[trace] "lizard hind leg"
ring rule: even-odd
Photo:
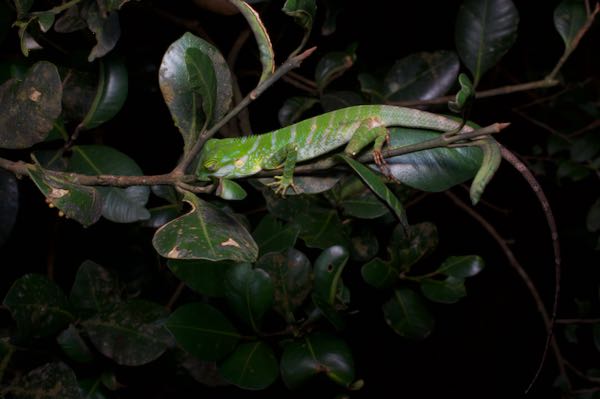
[[[344,151],[348,155],[352,157],[356,156],[359,152],[371,143],[373,143],[373,157],[374,161],[384,175],[391,180],[395,180],[391,173],[387,164],[382,155],[382,150],[385,143],[389,144],[390,140],[389,132],[385,125],[379,120],[376,118],[369,118],[361,123],[353,134]]]

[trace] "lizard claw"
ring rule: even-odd
[[[397,183],[401,183],[393,176],[388,165],[388,164],[383,157],[381,151],[377,150],[373,150],[373,157],[376,164],[384,176],[390,180]]]
[[[294,180],[289,181],[282,176],[275,176],[274,178],[276,181],[266,184],[273,187],[276,195],[280,195],[284,199],[288,188],[291,187],[296,194],[300,194],[299,188],[297,186],[293,181]]]

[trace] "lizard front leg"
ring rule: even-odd
[[[274,187],[275,193],[284,196],[290,186],[297,194],[299,192],[298,188],[293,181],[293,174],[297,159],[297,144],[293,143],[289,143],[278,150],[263,162],[262,168],[266,170],[271,169],[276,169],[283,166],[283,172],[281,176],[276,176],[273,178],[277,181],[267,184]]]
[[[393,178],[385,161],[381,153],[383,146],[386,142],[389,143],[389,133],[386,127],[376,118],[369,118],[361,123],[352,136],[344,151],[349,156],[354,157],[364,148],[371,143],[373,143],[373,157],[375,162],[383,174],[389,178]]]

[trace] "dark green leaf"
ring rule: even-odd
[[[560,179],[567,178],[575,182],[580,181],[588,177],[592,173],[589,169],[582,165],[578,163],[573,162],[570,160],[565,160],[559,163],[556,173],[557,178]]]
[[[84,379],[78,381],[79,386],[81,394],[83,397],[83,399],[108,399],[108,397],[104,391],[104,390],[99,379]]]
[[[278,115],[278,119],[281,126],[288,126],[299,121],[302,115],[316,104],[319,102],[316,98],[308,97],[301,97],[297,96],[288,98],[280,109]]]
[[[61,348],[70,359],[80,363],[87,363],[93,361],[93,356],[88,346],[80,335],[76,327],[72,323],[68,328],[62,331],[57,337],[57,342]]]
[[[437,271],[446,275],[458,278],[464,278],[471,277],[479,273],[484,267],[484,262],[481,257],[474,255],[468,256],[452,256],[447,258],[437,270]]]
[[[82,324],[97,350],[120,365],[137,366],[148,363],[158,358],[172,343],[171,336],[163,324],[167,316],[166,308],[153,303],[141,300],[131,300],[117,304],[112,309],[101,312],[93,318],[85,320]]]
[[[395,268],[393,263],[389,261],[384,261],[379,258],[375,258],[366,264],[361,268],[361,274],[365,282],[377,289],[384,289],[390,287],[397,281],[399,272]]]
[[[312,271],[310,261],[303,253],[295,249],[291,248],[285,252],[270,252],[260,258],[256,264],[256,268],[262,269],[268,273],[273,284],[274,292],[274,309],[289,322],[294,322],[294,317],[293,312],[302,304],[310,292],[312,287]]]
[[[274,55],[270,39],[267,30],[263,24],[258,13],[246,2],[242,0],[229,0],[232,4],[238,8],[246,20],[255,37],[258,47],[262,69],[261,78],[260,76],[259,84],[273,74],[275,68]]]
[[[82,399],[80,391],[75,374],[72,369],[62,362],[48,363],[31,371],[20,380],[15,383],[14,389],[8,388],[8,392],[11,392],[10,398],[17,399],[30,399],[49,398],[72,399]]]
[[[274,286],[268,273],[261,269],[253,269],[249,263],[240,263],[228,269],[225,280],[225,295],[229,304],[238,317],[246,323],[255,331],[259,331],[262,317],[273,306]]]
[[[474,76],[474,85],[477,86],[482,75],[499,61],[502,57],[512,46],[516,39],[519,20],[518,11],[511,0],[465,0],[459,10],[456,22],[455,37],[455,44],[461,59]]]
[[[556,8],[554,12],[554,23],[555,27],[564,41],[566,49],[571,49],[579,32],[585,23],[587,18],[584,0],[563,0]]]
[[[193,194],[186,192],[183,199],[192,206],[190,212],[161,227],[155,234],[153,240],[154,247],[161,256],[172,259],[204,259],[216,261],[223,260],[231,260],[239,262],[252,262],[256,260],[258,253],[258,247],[246,229],[233,217],[211,204],[200,199]]]
[[[213,297],[221,297],[225,295],[225,287],[224,283],[226,274],[229,268],[233,266],[233,262],[227,261],[222,261],[218,262],[205,260],[177,260],[171,259],[166,263],[175,276],[185,283],[189,287],[198,293]]]
[[[315,17],[317,7],[315,1],[316,0],[287,0],[283,6],[282,11],[286,14],[294,18],[295,22],[302,27],[305,31],[309,31],[312,29],[314,17]]]
[[[349,258],[349,252],[343,247],[338,245],[329,248],[323,251],[315,261],[314,266],[314,295],[320,298],[326,302],[333,305],[336,300],[336,296],[339,291],[341,281],[341,275],[346,264]]]
[[[403,337],[411,339],[422,339],[427,337],[433,329],[434,325],[434,321],[433,317],[427,308],[422,298],[416,293],[409,289],[403,288],[394,291],[394,294],[390,300],[383,305],[383,311],[386,322],[396,333]]]
[[[185,50],[185,66],[187,70],[190,88],[198,97],[202,103],[202,107],[207,125],[213,122],[217,122],[212,120],[214,113],[217,91],[217,80],[212,61],[202,50],[194,47],[190,47]]]
[[[258,390],[267,388],[277,379],[279,372],[278,362],[272,349],[266,343],[259,341],[239,345],[232,354],[231,354],[220,364],[219,369],[220,374],[229,382],[241,388],[245,389]]]
[[[209,305],[201,303],[192,303],[180,307],[172,313],[167,322],[167,327],[173,335],[180,346],[189,353],[203,360],[218,360],[224,357],[234,349],[240,337],[239,333],[235,329],[230,322],[221,312]]]
[[[286,346],[281,359],[281,374],[283,381],[288,388],[293,389],[299,388],[315,376],[322,373],[337,384],[348,387],[353,383],[355,374],[353,358],[349,347],[339,338],[321,333],[314,333]]]
[[[450,51],[438,51],[433,53],[422,52],[409,55],[396,62],[388,72],[383,83],[384,89],[384,97],[386,101],[407,101],[432,99],[445,95],[454,84],[459,70],[459,61],[457,55]]]
[[[2,112],[0,116],[0,147],[13,149],[29,147],[44,140],[53,127],[53,123],[61,113],[62,85],[57,68],[51,63],[41,60],[30,68],[22,81],[12,78],[0,85],[0,108]]]
[[[24,337],[44,337],[59,331],[76,318],[69,312],[69,306],[66,296],[56,284],[41,275],[33,274],[28,274],[14,281],[4,300],[4,304],[10,311],[17,324],[20,335]]]
[[[78,127],[85,130],[94,128],[106,122],[114,117],[120,110],[125,102],[128,92],[128,75],[127,70],[122,61],[114,59],[100,61],[100,64],[97,84],[93,101],[84,118]]]
[[[88,61],[91,62],[104,56],[114,48],[120,38],[121,32],[119,18],[117,12],[111,12],[104,16],[99,9],[97,2],[90,2],[88,7],[84,7],[82,14],[83,14],[89,29],[93,32],[97,42],[91,51],[88,57]]]
[[[327,91],[321,95],[320,99],[323,109],[328,112],[352,106],[364,104],[365,102],[361,95],[355,92],[349,91]]]
[[[449,276],[444,280],[426,279],[421,281],[420,287],[422,292],[429,300],[440,303],[450,304],[458,302],[462,298],[466,296],[466,290],[464,286],[464,279],[451,276]]]
[[[143,172],[136,162],[128,156],[110,147],[98,145],[82,145],[72,147],[73,153],[68,170],[88,175],[97,175],[101,174],[114,175],[123,175],[142,176]],[[146,186],[132,186],[127,188],[107,187],[98,187],[103,199],[102,215],[109,220],[120,223],[128,223],[147,219],[151,216],[145,206],[149,197],[150,189]]]
[[[230,71],[225,60],[217,48],[190,33],[186,33],[179,39],[172,43],[164,55],[159,72],[159,83],[165,101],[171,113],[173,119],[184,139],[184,152],[189,151],[195,142],[206,120],[203,110],[205,101],[192,83],[190,71],[185,60],[185,55],[189,49],[193,48],[201,52],[210,59],[216,81],[216,94],[213,113],[210,121],[219,121],[228,110],[232,100],[232,91]]]
[[[338,190],[337,194],[338,196],[337,203],[344,211],[344,213],[350,216],[363,219],[372,219],[380,217],[388,213],[389,209],[359,178],[354,176],[344,180],[337,186]]]
[[[170,204],[179,204],[180,198],[177,192],[174,187],[167,185],[152,185],[151,188],[152,193],[158,197],[164,199]]]
[[[408,222],[406,218],[406,214],[403,206],[391,190],[389,190],[378,176],[366,166],[355,160],[345,155],[339,155],[360,177],[367,186],[383,201],[392,209],[402,226],[408,227]]]
[[[9,237],[16,220],[16,218],[19,206],[19,193],[16,179],[13,174],[4,170],[0,170],[0,198],[3,198],[0,202],[0,248],[2,247]]]
[[[351,259],[356,261],[363,262],[373,258],[379,252],[379,243],[375,234],[371,230],[363,229],[359,229],[351,239]]]
[[[439,192],[444,191],[475,176],[482,162],[482,154],[479,148],[473,147],[460,147],[458,148],[439,148],[407,154],[386,159],[391,173],[397,180],[415,189],[431,192]],[[394,128],[389,130],[391,137],[390,148],[396,148],[432,139],[439,137],[440,133],[426,130],[402,128]]]
[[[40,168],[37,167],[28,169],[29,175],[38,188],[46,198],[48,204],[61,210],[66,217],[77,221],[85,227],[92,225],[100,218],[102,212],[103,202],[100,192],[96,189],[92,187],[77,185],[55,176]]]
[[[437,246],[438,240],[437,227],[433,224],[428,222],[425,222],[410,226],[408,237],[404,235],[398,225],[393,233],[392,241],[388,249],[392,255],[392,260],[398,264],[397,267],[403,270],[407,270],[421,259],[433,252]]]
[[[328,53],[321,58],[317,64],[315,71],[315,79],[320,92],[334,80],[342,75],[346,71],[353,66],[356,59],[355,45],[351,45],[346,51],[342,52],[340,51]]]
[[[32,14],[36,17],[41,31],[45,33],[45,32],[49,31],[53,24],[55,20],[55,14],[52,12],[40,12]]]
[[[87,260],[82,263],[77,272],[70,294],[70,301],[73,306],[86,314],[89,313],[93,314],[107,309],[113,305],[120,302],[120,294],[118,285],[116,281],[109,271],[92,261]]]
[[[218,196],[226,200],[240,200],[244,199],[247,195],[246,191],[237,183],[235,181],[227,179],[220,179],[219,184],[215,193]]]
[[[584,162],[592,160],[596,156],[600,150],[600,141],[597,134],[591,133],[576,139],[573,143],[570,148],[570,153],[572,161],[577,162]]]
[[[86,22],[81,15],[81,5],[74,5],[58,17],[54,25],[54,31],[62,33],[68,33],[83,29],[87,27]]]
[[[370,98],[375,102],[384,102],[384,85],[383,81],[379,76],[375,76],[367,73],[362,73],[358,75],[358,79],[360,83],[362,93],[363,93]]]
[[[178,217],[181,213],[181,206],[177,204],[167,204],[169,205],[160,206],[147,209],[150,213],[150,218],[143,222],[143,226],[152,228],[156,229],[162,226]]]
[[[586,219],[586,226],[589,232],[595,232],[600,230],[600,199],[597,199],[595,203],[591,206],[588,212]]]
[[[265,254],[271,252],[283,251],[294,246],[296,242],[299,233],[299,229],[298,225],[291,223],[285,225],[279,221],[271,214],[267,214],[260,222],[252,234],[260,250],[260,254]]]

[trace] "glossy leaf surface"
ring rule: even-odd
[[[563,0],[556,8],[554,12],[554,24],[556,29],[562,38],[564,42],[566,49],[571,49],[579,31],[585,23],[587,18],[586,13],[585,4],[583,0]]]
[[[279,369],[277,360],[273,351],[267,344],[261,341],[240,344],[219,366],[219,372],[227,381],[243,389],[257,390],[264,389],[271,385],[277,378],[279,374]]]
[[[403,288],[394,291],[393,295],[390,300],[383,305],[383,312],[386,323],[398,334],[403,337],[411,339],[421,339],[425,338],[432,332],[434,325],[434,321],[433,317],[427,308],[422,298],[416,293],[409,289]]]
[[[73,285],[70,294],[70,301],[74,308],[87,313],[96,313],[106,309],[120,302],[120,294],[118,285],[115,279],[107,269],[90,260],[86,260],[81,265],[77,271]]]
[[[160,255],[170,259],[203,259],[216,261],[225,260],[232,260],[238,262],[255,261],[258,254],[258,247],[249,233],[237,220],[222,210],[190,193],[186,192],[183,199],[192,206],[191,210],[186,214],[162,226],[155,234],[153,240],[154,247]]]
[[[225,276],[229,268],[233,266],[233,262],[227,261],[210,261],[201,259],[199,260],[179,260],[171,259],[166,263],[173,274],[193,290],[201,294],[214,297],[221,297],[225,295]]]

